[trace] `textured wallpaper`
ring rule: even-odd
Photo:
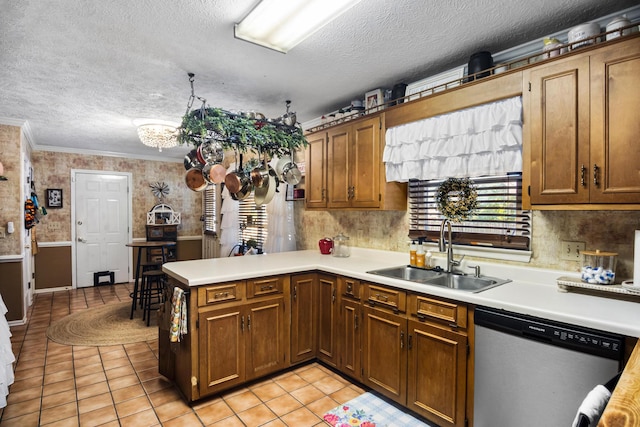
[[[174,163],[143,160],[134,160],[116,157],[84,155],[70,153],[48,152],[39,151],[32,154],[36,192],[40,201],[44,204],[46,188],[62,188],[64,198],[62,209],[48,209],[48,215],[42,218],[38,231],[38,242],[70,241],[71,237],[71,169],[82,170],[128,172],[132,174],[133,224],[133,238],[145,238],[146,214],[158,201],[148,185],[158,182],[165,182],[169,187],[169,194],[162,202],[169,205],[177,212],[181,213],[181,224],[178,229],[179,236],[201,236],[201,194],[188,189],[184,182],[185,169],[182,163]]]
[[[2,162],[4,169],[3,175],[8,179],[5,181],[0,181],[0,225],[5,231],[5,238],[0,240],[0,255],[21,255],[20,228],[22,224],[23,201],[20,200],[21,171],[22,165],[20,161],[20,127],[0,125],[0,162]],[[14,226],[16,231],[12,234],[6,234],[7,222],[14,222]]]
[[[633,248],[634,230],[640,229],[640,211],[533,211],[532,242],[533,257],[529,264],[510,262],[510,264],[570,271],[580,271],[580,262],[559,260],[561,242],[563,240],[585,242],[588,250],[610,251],[619,253],[616,274],[616,282],[632,277],[633,271]],[[325,236],[332,237],[341,232],[350,237],[351,246],[397,251],[408,251],[409,215],[405,212],[343,211],[305,211],[303,202],[295,202],[296,233],[298,249],[309,249],[318,250],[318,240]]]

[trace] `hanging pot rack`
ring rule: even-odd
[[[192,145],[197,147],[204,142],[217,141],[226,149],[236,150],[242,152],[250,151],[265,153],[271,157],[289,155],[296,149],[307,146],[302,129],[296,121],[295,114],[289,112],[291,101],[286,100],[286,112],[283,116],[273,119],[266,118],[263,114],[252,112],[233,112],[218,108],[208,107],[206,99],[195,95],[194,88],[194,73],[188,73],[191,90],[186,112],[178,129],[178,143]],[[193,108],[196,99],[201,103],[200,107]]]

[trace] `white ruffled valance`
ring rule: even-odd
[[[387,181],[407,182],[411,179],[425,180],[493,175],[522,171],[522,97],[515,97],[394,127],[387,130],[383,158],[385,164]]]

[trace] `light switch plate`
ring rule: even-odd
[[[562,241],[561,246],[560,259],[564,260],[577,261],[581,259],[580,251],[584,251],[586,247],[585,242]]]

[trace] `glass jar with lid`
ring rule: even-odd
[[[350,255],[349,237],[345,236],[345,235],[341,233],[333,238],[333,250],[332,255],[335,257],[349,257]]]
[[[581,277],[582,281],[592,284],[606,285],[614,283],[617,258],[618,253],[612,252],[607,252],[598,250],[592,251],[586,250],[588,251],[581,251],[582,260]]]

